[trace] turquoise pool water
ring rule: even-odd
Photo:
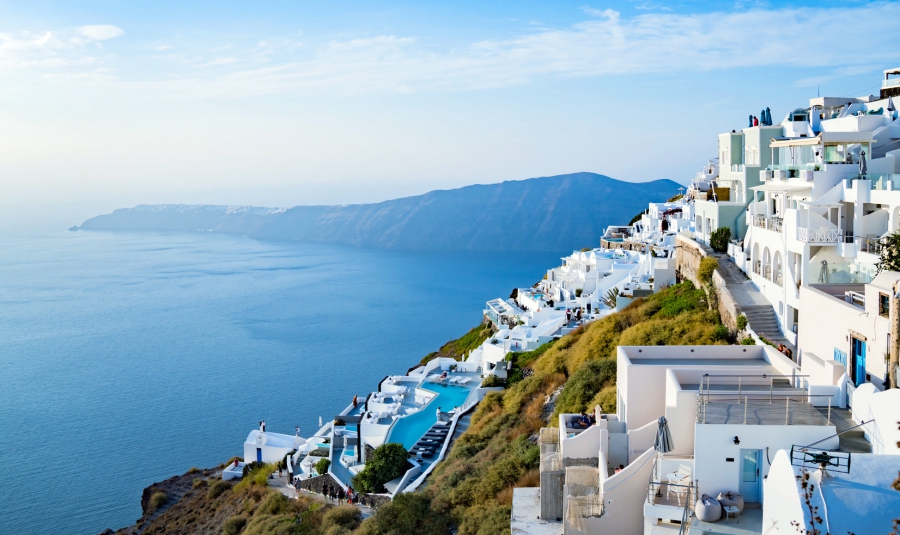
[[[436,411],[439,406],[445,412],[458,406],[462,406],[469,395],[470,388],[456,386],[431,384],[427,390],[438,394],[425,407],[418,412],[397,421],[392,428],[388,436],[387,442],[399,442],[408,450],[415,445],[418,441],[436,422]]]

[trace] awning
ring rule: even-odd
[[[812,146],[822,144],[821,135],[816,137],[808,138],[789,138],[775,139],[775,137],[770,145],[771,148],[794,146]]]
[[[813,185],[809,184],[782,182],[778,182],[776,181],[749,188],[756,191],[771,192],[793,192],[811,190]]]

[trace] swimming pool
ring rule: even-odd
[[[462,406],[471,392],[469,388],[450,385],[443,385],[431,384],[428,389],[422,389],[438,394],[429,403],[418,412],[400,419],[394,424],[388,436],[387,442],[399,442],[408,450],[414,446],[418,441],[436,422],[436,411],[439,406],[445,413],[455,407]]]

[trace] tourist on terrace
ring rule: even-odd
[[[441,407],[438,407],[436,411],[436,418],[438,422],[444,421],[442,419],[442,414]]]
[[[358,396],[356,395],[354,395],[352,402],[354,408],[357,408],[358,404]]]
[[[587,414],[583,410],[575,424],[581,427],[586,428],[591,425],[591,421]]]
[[[567,322],[568,324],[571,320],[572,312],[571,310],[567,308],[566,310],[566,314]]]

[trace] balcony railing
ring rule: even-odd
[[[872,236],[868,237],[854,236],[848,236],[843,240],[847,243],[855,243],[859,252],[863,252],[875,254],[880,254],[883,247],[882,239]]]
[[[770,265],[766,265],[764,266],[763,267],[763,274],[762,272],[763,277],[767,279],[767,280],[771,280],[772,270],[772,269]]]
[[[799,227],[797,230],[797,240],[808,243],[837,243],[841,241],[843,232],[837,228],[818,227],[820,228],[811,228]]]
[[[782,232],[783,228],[783,219],[780,217],[767,217],[760,215],[754,216],[754,225],[757,227],[775,231],[778,232]]]
[[[761,275],[761,266],[762,264],[760,260],[758,260],[754,262],[753,267],[753,272],[758,275]]]
[[[779,270],[775,272],[774,281],[778,286],[782,286],[783,284],[783,271]]]

